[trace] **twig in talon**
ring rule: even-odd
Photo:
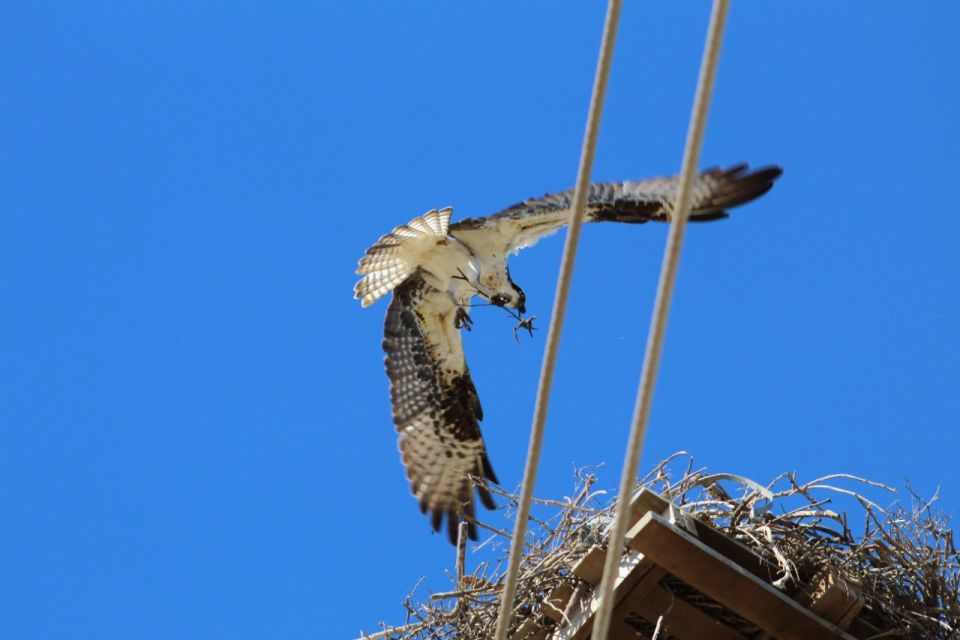
[[[533,321],[537,318],[534,314],[525,319],[521,318],[520,317],[517,325],[513,329],[514,335],[517,342],[519,343],[519,337],[518,332],[521,328],[527,330],[530,336],[533,337],[533,330],[534,332]]]

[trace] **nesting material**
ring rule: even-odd
[[[885,486],[844,473],[800,483],[794,473],[783,473],[764,486],[731,474],[712,474],[694,467],[692,458],[682,453],[669,457],[640,482],[630,498],[635,517],[621,565],[616,615],[609,639],[633,637],[661,640],[700,637],[766,639],[776,621],[775,606],[787,606],[830,629],[823,637],[960,639],[960,559],[947,520],[932,508],[936,500],[923,501],[907,487],[900,494]],[[559,501],[535,501],[554,514],[546,519],[532,519],[526,556],[523,560],[510,635],[513,639],[587,638],[615,503],[603,502],[603,492],[595,490],[596,474],[580,469],[573,496]],[[375,640],[488,640],[495,629],[509,534],[481,525],[491,536],[474,549],[496,559],[477,562],[469,573],[459,568],[451,591],[422,597],[412,592],[404,602],[406,621],[360,637]],[[695,553],[714,553],[714,560],[737,565],[766,599],[751,599],[751,608],[736,605],[696,577],[703,564]],[[683,538],[688,546],[664,547],[664,541]],[[498,492],[514,505],[516,497]]]

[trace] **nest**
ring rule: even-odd
[[[864,495],[896,491],[883,485],[847,474],[835,474],[800,484],[795,473],[782,473],[765,486],[741,477],[694,468],[693,459],[680,452],[662,462],[636,486],[652,490],[676,505],[681,513],[695,517],[749,547],[779,569],[773,585],[794,597],[828,572],[859,586],[864,605],[858,617],[880,632],[878,636],[935,639],[960,638],[960,560],[947,519],[932,508],[936,498],[924,501],[906,485],[905,497],[884,508]],[[577,470],[575,492],[563,501],[537,500],[540,509],[553,510],[549,518],[532,518],[526,555],[522,560],[510,635],[530,620],[551,631],[557,627],[556,618],[565,620],[578,599],[585,599],[592,588],[569,570],[594,545],[606,546],[616,502],[604,501],[604,492],[595,490],[596,474],[591,470]],[[510,535],[477,522],[492,535],[476,547],[494,559],[481,561],[467,574],[460,557],[453,590],[417,600],[415,587],[404,602],[405,622],[362,637],[372,640],[486,640],[494,636]],[[669,576],[663,581],[672,591],[749,638],[767,637],[760,628]],[[545,616],[546,598],[563,584],[574,592],[566,611]],[[659,635],[645,620],[626,620],[651,637]],[[516,496],[488,487],[507,499],[512,509]],[[835,510],[837,502],[849,507],[846,512]]]

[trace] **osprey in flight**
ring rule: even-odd
[[[364,277],[355,285],[355,295],[365,308],[392,290],[393,297],[386,314],[383,347],[402,462],[422,512],[430,511],[433,529],[438,531],[446,515],[451,542],[456,542],[457,523],[463,516],[474,517],[473,476],[496,482],[479,427],[483,411],[464,357],[460,328],[471,328],[468,310],[475,295],[496,306],[515,309],[522,326],[530,328],[529,319],[524,322],[525,298],[523,290],[511,279],[507,258],[568,224],[573,204],[572,190],[523,201],[491,216],[450,223],[452,208],[431,210],[379,239],[359,262],[357,273]],[[629,223],[668,222],[677,193],[678,176],[590,185],[585,222],[615,221]],[[749,202],[767,192],[783,170],[775,166],[752,171],[744,164],[725,169],[709,169],[695,178],[690,221],[708,221],[727,217],[726,209]],[[485,508],[496,507],[487,489],[479,484],[475,487]],[[476,539],[475,526],[468,521],[469,538]]]

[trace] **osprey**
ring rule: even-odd
[[[451,224],[452,207],[429,211],[383,236],[361,258],[357,272],[364,277],[355,285],[355,296],[365,308],[392,290],[393,296],[386,315],[383,345],[399,448],[413,492],[423,513],[430,512],[433,530],[438,531],[445,516],[451,542],[455,542],[458,521],[466,515],[469,537],[475,540],[473,487],[486,508],[496,508],[489,491],[473,477],[498,482],[486,452],[479,426],[483,411],[464,357],[460,328],[470,328],[469,307],[475,295],[494,305],[514,310],[524,327],[525,293],[511,278],[507,258],[568,224],[573,204],[573,190],[527,200],[488,217],[467,219]],[[679,183],[677,176],[590,185],[585,216],[587,222],[612,221],[630,223],[669,222]],[[775,166],[751,171],[743,164],[726,169],[713,168],[695,178],[690,221],[708,221],[728,217],[725,209],[744,204],[766,193],[783,171]]]

